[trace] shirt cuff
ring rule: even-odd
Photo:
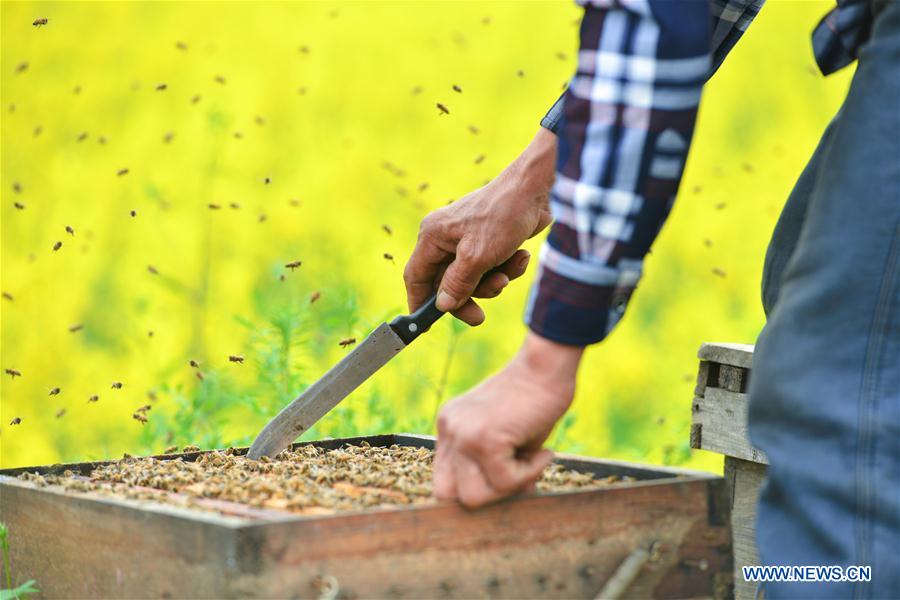
[[[556,101],[541,120],[540,125],[557,135],[563,115],[563,101],[565,94],[564,92]]]

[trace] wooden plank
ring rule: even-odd
[[[760,464],[731,457],[725,457],[725,479],[731,490],[731,513],[734,557],[734,591],[736,600],[752,600],[756,599],[757,583],[743,581],[741,567],[760,564],[755,541],[756,518],[759,493],[765,478],[767,467]]]
[[[698,356],[700,359],[726,365],[736,366],[749,369],[752,368],[752,362],[754,346],[750,344],[722,343],[703,343],[698,352]]]
[[[697,381],[695,387],[694,395],[698,397],[702,397],[707,386],[710,374],[710,366],[717,367],[717,363],[710,363],[709,361],[701,360],[698,369]],[[717,375],[714,375],[714,381]]]
[[[723,364],[719,366],[718,375],[718,379],[716,387],[729,391],[739,393],[745,393],[747,389],[747,384],[749,380],[749,370],[741,367],[737,367]]]
[[[696,436],[692,436],[692,447],[716,452],[733,457],[764,464],[768,464],[763,452],[753,447],[747,435],[747,423],[748,395],[717,388],[707,388],[704,397],[695,398],[692,407],[692,435],[695,426],[699,428]]]

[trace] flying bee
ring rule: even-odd
[[[726,272],[722,269],[718,267],[715,267],[712,269],[712,273],[717,276],[724,278],[726,277]]]
[[[10,293],[6,292],[2,292],[2,297],[5,299],[10,301],[14,301],[14,298]]]
[[[267,220],[267,216],[263,213],[264,214],[260,214],[258,218],[258,222],[261,223],[265,222]]]
[[[516,75],[520,78],[524,78],[525,74],[524,70],[518,69]]]
[[[270,184],[272,181],[271,177],[267,176],[263,179],[263,183],[266,185]]]
[[[152,338],[153,336],[154,338],[154,331],[150,330],[147,333],[148,337]]]
[[[121,382],[113,382],[111,386],[111,389],[122,389],[123,385],[123,383]]]
[[[188,45],[185,43],[181,41],[177,41],[176,44],[176,48],[184,51],[188,50]]]
[[[83,329],[84,325],[79,323],[80,324],[75,324],[71,325],[68,329],[70,333],[75,333]]]
[[[445,114],[449,115],[450,113],[449,109],[444,105],[441,103],[436,103],[436,106],[440,112],[440,114]]]
[[[42,18],[38,18],[33,21],[33,25],[37,28],[39,28],[44,25],[48,25],[48,18],[44,17],[40,17]]]
[[[417,191],[422,192],[428,189],[430,183],[424,182],[418,186]]]
[[[18,210],[24,210],[25,206],[24,204],[18,202],[14,202],[14,207]]]
[[[213,210],[217,210],[221,209],[221,205],[213,203],[209,203],[208,206],[209,209]]]
[[[137,213],[137,211],[133,209],[129,213],[131,217],[136,217]]]
[[[393,232],[392,228],[388,225],[383,223],[382,227],[383,231],[388,235],[392,235],[394,233]]]
[[[568,59],[567,54],[561,51],[557,51],[555,54],[556,58],[564,61]]]
[[[174,132],[170,131],[166,133],[165,133],[163,137],[163,142],[165,143],[169,143],[173,140],[174,136]]]
[[[474,135],[478,135],[480,131],[479,128],[473,125],[468,125],[468,130]]]
[[[200,380],[201,382],[204,381],[204,377],[202,373],[203,372],[197,371],[196,370],[195,375],[199,381]]]
[[[27,61],[23,61],[23,62],[16,66],[16,72],[19,73],[23,72],[28,69],[29,64]]]
[[[148,265],[147,268],[148,272],[154,275],[158,275],[159,273],[157,269],[152,265]]]
[[[486,158],[484,154],[477,156],[474,161],[474,164],[479,164],[484,161],[485,157]]]
[[[55,387],[50,390],[49,395],[50,396],[58,395],[61,391],[62,390],[58,387]]]
[[[229,361],[235,363],[241,363],[241,365],[244,361],[244,357],[240,355],[229,355],[228,358]]]
[[[310,299],[310,304],[311,304],[315,303],[319,299],[321,295],[319,291],[316,291],[311,294]]]
[[[129,171],[129,169],[127,168],[122,168],[117,171],[117,176],[122,176],[126,175]]]
[[[384,253],[383,254],[383,258],[393,263],[394,261],[394,256],[391,254],[386,252]]]
[[[147,417],[140,413],[135,412],[132,416],[133,419],[140,422],[142,425],[147,423],[148,421]]]
[[[107,140],[108,139],[104,136],[99,136],[98,141],[99,144],[104,145],[106,144]]]
[[[22,421],[23,420],[19,417],[15,417],[10,421],[10,425],[17,425],[21,423]]]
[[[80,94],[82,89],[80,85],[76,85],[73,89],[73,93],[76,95]]]
[[[422,93],[423,89],[421,86],[414,86],[411,91],[412,96],[413,95],[418,95]]]
[[[152,409],[152,405],[148,404],[140,407],[136,409],[135,413],[145,413],[150,410]]]
[[[197,360],[191,359],[189,362],[190,367],[195,368],[199,368],[200,365],[199,364]]]
[[[306,95],[307,91],[307,88],[304,86],[302,86],[298,88],[298,95],[302,95],[300,96]]]
[[[218,75],[214,78],[214,81],[222,85],[226,85],[226,80],[224,76]]]
[[[242,139],[243,137],[243,136],[242,132],[238,131],[236,131],[233,133],[233,137],[236,139]]]
[[[347,338],[343,339],[339,342],[339,346],[346,348],[347,347],[356,343],[357,342],[356,338],[352,337]]]
[[[36,137],[40,136],[43,130],[42,126],[38,125],[33,129],[33,136]]]
[[[712,245],[712,240],[708,238],[704,238],[703,242],[706,247],[711,247]]]
[[[301,201],[297,199],[293,198],[289,200],[289,204],[293,207],[300,207],[301,205]]]
[[[65,226],[65,231],[71,235],[74,236],[75,233],[73,228],[70,226]]]
[[[83,132],[79,134],[76,141],[78,142],[82,142],[83,141],[88,137],[88,133],[87,132]]]
[[[58,251],[62,246],[62,242],[60,241],[56,241],[52,248],[53,250],[54,251]]]
[[[240,204],[235,202],[228,203],[230,208],[236,210],[240,209]]]
[[[13,181],[12,188],[14,192],[18,194],[22,192],[22,188],[21,184],[17,181]]]
[[[95,395],[91,395],[88,400],[89,403],[97,403],[95,402],[99,401],[99,395],[93,394]]]
[[[177,446],[169,446],[162,452],[165,454],[171,454],[179,452]]]
[[[453,85],[452,87],[453,91],[454,91],[458,93],[462,93],[462,88],[458,85]]]
[[[64,416],[66,414],[66,410],[65,408],[61,408],[56,414],[56,418],[60,418]]]
[[[5,371],[6,374],[10,375],[13,379],[17,376],[21,377],[22,376],[21,372],[15,369],[10,368],[6,368]]]
[[[310,50],[310,49],[307,45],[303,45],[298,48],[298,49],[300,53],[305,54],[309,54]]]
[[[201,99],[201,97],[198,93],[198,95],[194,95],[191,99],[191,103],[194,104],[198,103]]]
[[[265,118],[260,115],[257,115],[254,120],[257,125],[262,126],[263,126],[266,122]]]
[[[284,265],[287,269],[288,268],[293,271],[294,270],[302,265],[302,261],[297,260],[297,261],[290,262]]]

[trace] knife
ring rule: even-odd
[[[345,357],[283,409],[263,428],[251,446],[247,456],[255,460],[265,456],[273,457],[286,448],[335,406],[437,321],[444,313],[436,308],[436,295],[433,295],[427,302],[410,315],[399,316],[389,323],[382,323]]]

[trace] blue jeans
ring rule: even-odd
[[[758,341],[750,389],[749,429],[752,442],[769,456],[770,465],[758,512],[757,539],[761,562],[772,565],[871,565],[872,583],[765,583],[767,598],[900,598],[900,1],[873,2],[875,17],[871,38],[861,49],[858,67],[843,107],[832,122],[793,191],[778,222],[766,258],[762,293],[768,321]]]

